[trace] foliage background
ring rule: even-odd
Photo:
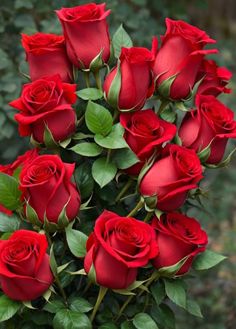
[[[208,176],[204,188],[210,191],[208,198],[203,201],[206,210],[194,208],[188,213],[194,215],[202,221],[210,237],[211,249],[227,255],[229,259],[216,269],[203,273],[200,279],[195,281],[195,285],[192,289],[192,293],[200,303],[205,317],[204,321],[194,318],[179,309],[177,311],[177,329],[187,329],[191,327],[198,329],[232,329],[236,327],[236,246],[235,242],[236,230],[236,205],[235,201],[236,189],[236,158],[229,168],[213,171]],[[19,96],[22,83],[27,82],[19,72],[28,73],[20,41],[20,33],[32,34],[37,31],[52,33],[61,33],[60,26],[53,11],[58,8],[86,3],[91,1],[69,0],[1,0],[0,5],[0,139],[0,163],[8,163],[27,148],[29,142],[27,138],[19,138],[16,125],[13,118],[15,112],[6,104]],[[236,2],[232,0],[178,0],[107,0],[107,6],[112,9],[111,22],[111,35],[122,21],[136,44],[150,47],[152,35],[161,35],[165,29],[164,20],[166,16],[176,19],[183,19],[204,29],[214,38],[218,41],[217,45],[222,54],[217,59],[219,64],[227,66],[234,74],[236,70],[236,54],[234,49],[236,36]],[[235,93],[236,89],[236,79],[234,78],[230,86],[235,91],[230,95],[220,97],[223,101],[233,109],[236,109]]]

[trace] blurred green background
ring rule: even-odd
[[[190,293],[194,295],[200,303],[205,317],[202,321],[188,315],[176,308],[177,320],[177,329],[236,329],[236,204],[235,200],[236,192],[236,156],[229,168],[208,172],[204,185],[204,189],[209,191],[208,199],[203,200],[204,208],[194,208],[189,211],[189,215],[195,215],[202,222],[210,237],[210,247],[214,250],[227,255],[229,259],[217,268],[205,273],[191,285]],[[14,111],[6,104],[19,96],[22,83],[26,82],[20,72],[28,72],[20,42],[20,32],[31,34],[37,31],[61,33],[60,26],[53,11],[63,6],[75,6],[90,1],[58,0],[0,0],[0,7],[0,144],[0,163],[6,163],[11,161],[28,147],[28,139],[18,138],[17,127],[13,119]],[[107,6],[113,11],[110,18],[111,26],[111,35],[122,21],[136,44],[150,47],[152,35],[161,35],[165,29],[164,18],[169,17],[176,19],[182,19],[203,29],[212,37],[218,40],[217,46],[221,54],[215,57],[218,64],[226,66],[235,74],[236,68],[236,53],[235,49],[236,33],[236,0],[194,0],[107,0]],[[232,109],[236,109],[236,102],[235,98],[236,82],[235,77],[230,85],[235,91],[230,95],[224,95],[220,98]],[[228,148],[233,148],[233,142]]]

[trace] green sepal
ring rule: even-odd
[[[177,109],[183,112],[187,112],[190,110],[185,106],[184,102],[180,101],[182,102],[176,102],[175,105]]]
[[[154,151],[154,154],[152,156],[146,163],[143,167],[139,174],[137,182],[138,186],[139,186],[142,180],[146,174],[152,166],[154,163],[156,159],[156,154]]]
[[[176,274],[185,263],[188,260],[189,256],[190,255],[188,255],[175,264],[171,266],[168,266],[160,268],[157,270],[158,274],[162,277],[173,278],[173,277],[177,277]]]
[[[176,74],[163,81],[157,89],[157,91],[163,98],[167,99],[171,99],[170,96],[170,90],[172,85],[176,78],[178,74]]]
[[[96,273],[95,268],[93,264],[93,262],[88,273],[88,277],[91,282],[97,284],[96,277]]]
[[[50,130],[48,126],[45,123],[44,138],[43,136],[44,143],[46,147],[46,148],[50,149],[54,149],[58,148],[58,143],[56,143]]]
[[[50,262],[50,267],[54,276],[57,277],[58,272],[57,269],[57,265],[53,249],[53,245],[52,243],[50,250],[50,259],[49,264]]]
[[[36,212],[30,205],[28,201],[26,201],[26,218],[31,224],[36,226],[40,228],[43,226],[43,223],[40,221]]]
[[[93,59],[90,63],[89,69],[91,72],[95,72],[100,70],[104,65],[104,63],[102,57],[103,49],[102,49],[97,56],[93,58]]]
[[[42,148],[43,146],[44,145],[36,141],[33,137],[33,135],[31,135],[30,138],[30,143],[36,148]]]
[[[222,161],[219,163],[215,165],[216,164],[209,164],[205,163],[204,166],[207,168],[214,169],[226,167],[230,162],[232,157],[236,150],[236,148],[234,148],[227,157],[227,158]]]
[[[53,233],[57,231],[58,231],[58,225],[56,223],[52,222],[50,222],[47,218],[45,213],[43,227],[43,229],[47,232]]]
[[[197,154],[201,162],[202,163],[204,164],[206,162],[210,155],[211,151],[211,145],[214,139],[212,139],[210,143],[203,149],[199,152]]]
[[[181,146],[182,146],[182,141],[177,132],[173,140],[173,143],[178,145]]]
[[[70,198],[67,203],[64,206],[58,218],[57,224],[59,229],[62,229],[68,226],[69,222],[70,222],[67,216],[66,211],[67,206],[70,200]]]
[[[121,73],[120,66],[120,62],[118,59],[117,70],[116,74],[110,86],[109,91],[107,97],[104,93],[104,97],[109,104],[114,108],[116,109],[119,108],[118,104],[120,91],[121,89]]]
[[[155,209],[156,209],[157,203],[158,200],[157,195],[152,195],[154,196],[142,196],[143,202],[144,200],[145,209],[146,211],[151,212]]]

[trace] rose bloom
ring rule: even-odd
[[[152,68],[157,48],[157,41],[154,37],[152,49],[150,52],[148,49],[139,47],[123,48],[121,49],[121,53],[119,58],[120,62],[119,67],[117,66],[111,70],[111,72],[106,76],[103,88],[108,102],[112,105],[113,100],[111,97],[110,91],[113,87],[113,83],[119,68],[121,77],[120,88],[116,92],[117,105],[120,110],[137,110],[142,108],[146,101],[154,92],[154,83],[152,71]]]
[[[152,262],[155,268],[159,269],[165,267],[173,266],[186,257],[186,261],[184,263],[179,269],[176,274],[181,275],[189,271],[193,260],[196,255],[204,251],[208,242],[208,238],[206,232],[201,227],[197,220],[191,218],[179,213],[169,213],[161,216],[160,219],[154,218],[152,222],[152,226],[156,231],[156,239],[159,249],[159,254]]]
[[[72,181],[72,177],[75,165],[73,164],[63,163],[59,156],[55,155],[41,155],[34,159],[28,166],[24,166],[20,176],[20,189],[22,192],[22,199],[26,200],[26,205],[25,209],[27,218],[27,203],[33,208],[41,222],[44,222],[45,216],[49,222],[57,223],[60,214],[65,206],[66,214],[69,221],[73,220],[77,216],[80,206],[80,195],[75,185]]]
[[[200,161],[195,152],[195,151],[173,144],[168,144],[163,150],[161,156],[151,167],[141,180],[139,187],[139,191],[144,198],[155,197],[157,198],[157,208],[163,211],[170,211],[175,210],[182,206],[186,199],[189,190],[197,188],[199,181],[203,178],[202,173],[202,169]]]
[[[223,67],[218,67],[214,60],[204,60],[203,62],[200,70],[197,77],[197,82],[201,79],[203,79],[198,88],[197,93],[197,94],[212,95],[217,97],[219,94],[224,93],[231,93],[231,89],[227,88],[226,87],[226,86],[229,82],[232,76],[232,74],[227,68]]]
[[[236,122],[234,119],[234,113],[222,103],[213,96],[207,95],[197,95],[196,102],[197,109],[187,112],[183,120],[179,130],[179,136],[184,146],[193,149],[198,152],[205,148],[210,144],[210,154],[206,162],[210,164],[217,164],[222,160],[225,150],[227,142],[229,138],[236,138]]]
[[[89,237],[87,244],[87,253],[85,257],[84,266],[86,272],[89,273],[93,265],[96,275],[96,281],[98,284],[111,289],[125,289],[135,281],[137,274],[138,268],[147,265],[150,259],[154,258],[158,253],[158,247],[155,238],[155,233],[153,229],[150,225],[132,218],[122,217],[110,211],[104,211],[98,218],[95,223],[94,231]]]
[[[19,132],[21,136],[26,136],[31,135],[36,142],[40,143],[44,143],[44,134],[46,127],[51,131],[54,141],[59,142],[64,140],[74,133],[76,126],[76,115],[74,110],[71,105],[75,103],[77,98],[75,93],[76,89],[76,84],[71,84],[63,83],[59,75],[54,75],[56,76],[45,77],[24,85],[20,98],[16,99],[8,104],[21,112],[15,115],[15,119],[19,124]]]
[[[207,50],[203,50],[204,46],[208,44],[215,43],[215,40],[211,39],[205,32],[181,20],[175,21],[168,18],[167,17],[166,22],[167,29],[165,34],[162,38],[162,42],[161,47],[156,57],[153,70],[157,80],[156,82],[157,88],[166,80],[176,75],[170,89],[168,98],[176,100],[186,99],[189,95],[196,82],[196,78],[198,74],[205,55],[217,52],[215,49]]]
[[[139,158],[140,162],[134,165],[126,170],[130,175],[137,175],[140,171],[144,165],[147,160],[152,156],[154,152],[160,150],[163,144],[164,143],[171,140],[175,136],[176,132],[176,126],[166,121],[159,119],[157,115],[150,109],[135,112],[123,113],[120,116],[120,121],[121,125],[125,128],[125,132],[124,137],[127,143],[132,150],[137,156]]]
[[[105,63],[109,60],[110,54],[110,40],[107,21],[106,23],[106,17],[110,14],[110,10],[105,10],[106,3],[100,4],[91,3],[70,8],[63,8],[56,11],[58,17],[62,26],[65,38],[68,57],[73,64],[81,69],[89,69],[93,59],[102,51],[102,59]]]
[[[12,176],[16,171],[21,170],[25,163],[28,163],[38,156],[38,151],[37,149],[33,149],[33,150],[26,151],[23,155],[18,156],[16,160],[13,163],[5,165],[0,165],[0,172],[4,173],[8,175]],[[0,203],[0,212],[2,212],[8,215],[12,215],[12,211],[7,209],[2,205]]]
[[[48,75],[52,75],[59,74],[63,82],[73,82],[73,76],[72,65],[69,60],[67,56],[65,45],[65,41],[63,36],[52,34],[48,34],[39,32],[31,36],[22,33],[22,45],[25,50],[26,54],[26,60],[29,65],[29,69],[31,80],[36,80],[44,76]]]
[[[44,294],[52,284],[54,280],[50,267],[49,256],[46,252],[48,245],[45,235],[26,230],[19,230],[14,232],[8,240],[0,240],[0,280],[1,288],[5,294],[13,300],[26,301],[34,300]]]

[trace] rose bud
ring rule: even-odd
[[[175,210],[182,206],[186,199],[189,190],[197,188],[198,182],[203,178],[202,173],[202,169],[200,161],[195,152],[180,146],[172,144],[168,144],[162,151],[161,158],[156,161],[142,178],[139,184],[139,189],[147,204],[151,200],[157,208],[163,211],[170,211]],[[156,198],[156,202],[152,201]]]
[[[112,69],[110,73],[106,77],[103,88],[104,90],[106,99],[111,106],[116,107],[121,110],[137,110],[142,108],[146,101],[154,92],[154,83],[152,71],[151,71],[157,48],[157,41],[154,37],[153,41],[152,52],[145,48],[138,47],[122,48],[118,66]],[[119,81],[117,84],[117,75],[121,76]]]
[[[137,156],[139,158],[140,162],[125,170],[129,175],[137,175],[140,171],[149,158],[152,156],[155,151],[159,151],[164,143],[171,140],[175,136],[176,132],[176,126],[166,121],[159,119],[157,115],[150,109],[142,110],[142,111],[126,113],[122,113],[120,116],[120,123],[125,129],[124,137],[127,143],[132,150]]]
[[[197,95],[196,102],[197,109],[187,112],[183,120],[179,130],[179,136],[184,146],[193,149],[197,152],[199,152],[208,146],[210,147],[210,153],[205,162],[211,164],[218,164],[223,158],[227,142],[229,138],[236,138],[236,122],[234,119],[234,113],[222,103],[213,96],[207,95]]]
[[[110,10],[105,10],[106,3],[100,4],[91,3],[70,8],[63,8],[56,11],[58,17],[61,23],[65,37],[67,53],[70,60],[75,66],[81,69],[90,69],[92,65],[93,60],[101,53],[102,60],[105,64],[109,60],[110,54],[110,40],[107,21],[106,23],[106,17],[110,14]]]
[[[56,76],[45,77],[24,85],[20,98],[16,99],[8,104],[21,112],[15,115],[15,119],[19,124],[19,132],[21,136],[26,136],[31,135],[33,139],[38,143],[45,143],[45,132],[48,128],[55,142],[61,142],[73,134],[76,128],[76,115],[74,110],[71,105],[75,103],[77,98],[75,93],[76,89],[76,84],[71,84],[63,83],[59,75],[54,75]]]
[[[23,155],[18,156],[18,157],[13,163],[5,165],[0,165],[0,172],[11,176],[16,173],[20,172],[25,163],[28,163],[38,156],[38,151],[37,149],[33,149],[33,150],[26,151]],[[7,209],[2,205],[0,203],[0,212],[2,212],[8,215],[12,215],[12,211]]]
[[[72,177],[75,165],[73,164],[63,163],[59,156],[55,155],[40,155],[27,165],[25,165],[20,175],[20,189],[22,192],[22,199],[24,199],[26,203],[25,208],[25,214],[27,219],[31,222],[31,211],[30,210],[32,207],[39,220],[42,224],[46,220],[55,223],[59,223],[60,215],[65,217],[66,223],[73,220],[77,216],[80,206],[80,195],[75,185],[72,181]]]
[[[188,217],[179,213],[169,213],[161,215],[160,219],[154,218],[152,222],[152,226],[156,231],[156,239],[159,249],[159,254],[152,262],[155,268],[160,269],[164,267],[174,266],[175,265],[182,260],[184,261],[183,265],[177,270],[177,273],[172,273],[178,275],[182,275],[189,271],[193,260],[196,255],[204,251],[208,242],[208,238],[206,232],[201,227],[199,223],[193,218]]]
[[[215,49],[203,50],[204,46],[210,43],[215,43],[215,40],[211,39],[205,32],[183,21],[175,21],[168,18],[167,17],[166,22],[167,29],[165,34],[162,38],[162,45],[156,57],[153,70],[157,80],[156,81],[157,90],[161,93],[164,98],[168,98],[175,100],[187,99],[191,95],[191,91],[196,83],[196,78],[205,55],[218,52]],[[164,82],[166,85],[165,89],[163,86]]]
[[[87,244],[87,253],[85,257],[84,266],[86,272],[89,273],[92,267],[94,268],[96,275],[96,283],[102,286],[113,289],[125,289],[136,280],[137,273],[137,269],[148,264],[149,260],[157,256],[158,252],[158,247],[155,238],[155,233],[153,229],[150,225],[135,219],[134,218],[122,217],[110,211],[104,211],[98,218],[95,223],[94,231],[89,237]]]
[[[30,77],[33,81],[47,75],[52,75],[59,74],[63,82],[73,82],[73,74],[72,65],[69,60],[67,56],[64,37],[59,35],[42,33],[39,32],[31,36],[22,33],[22,45],[25,50],[26,54],[26,61],[28,62],[29,66]]]
[[[199,72],[197,77],[197,81],[201,80],[202,78],[202,81],[199,86],[196,94],[212,95],[217,97],[219,94],[224,93],[231,93],[231,89],[227,88],[226,87],[226,86],[229,82],[232,76],[232,74],[227,68],[223,67],[218,67],[214,60],[204,60],[202,64],[202,66]]]
[[[49,256],[46,252],[48,245],[45,235],[26,230],[18,230],[13,233],[8,240],[0,240],[0,280],[1,288],[6,295],[13,300],[26,301],[33,300],[43,295],[46,290],[50,287],[54,280],[50,267]]]

